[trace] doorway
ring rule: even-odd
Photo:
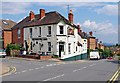
[[[64,51],[64,42],[59,42],[59,57],[61,57],[61,52]]]

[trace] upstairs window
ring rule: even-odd
[[[70,55],[71,51],[71,44],[69,42],[68,47],[68,52]]]
[[[64,32],[63,26],[59,26],[60,28],[60,34],[63,34],[63,30]]]
[[[22,30],[18,29],[18,38],[20,38],[21,31]]]
[[[51,26],[48,26],[48,35],[51,35]]]
[[[30,38],[32,38],[32,28],[30,28]]]
[[[39,27],[39,36],[41,36],[41,27]]]

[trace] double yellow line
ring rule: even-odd
[[[114,83],[115,81],[118,77],[120,73],[120,66],[118,69],[112,77],[108,82],[109,83]]]
[[[16,72],[16,67],[9,67],[10,71],[2,75],[2,77],[9,75],[15,72]]]

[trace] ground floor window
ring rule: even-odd
[[[51,51],[51,42],[48,42],[48,51]]]
[[[77,50],[77,45],[76,47],[76,52]]]
[[[32,46],[32,41],[30,46],[31,50],[33,49]]]
[[[70,55],[71,51],[71,44],[69,42],[68,47],[68,52]]]

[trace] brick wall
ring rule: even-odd
[[[7,44],[13,43],[12,42],[12,31],[10,30],[4,30],[2,34],[3,34],[3,39],[4,43],[3,44],[4,46],[2,47],[6,48]]]
[[[93,51],[96,47],[96,39],[94,38],[88,38],[88,47],[89,49],[93,49]]]
[[[13,29],[12,32],[12,43],[16,44],[15,43],[17,44],[18,42],[18,33],[17,35],[18,29]]]
[[[12,32],[12,43],[17,44],[22,44],[23,46],[24,42],[24,29],[22,27],[20,30],[20,38],[18,40],[18,27],[17,29],[13,29]]]

